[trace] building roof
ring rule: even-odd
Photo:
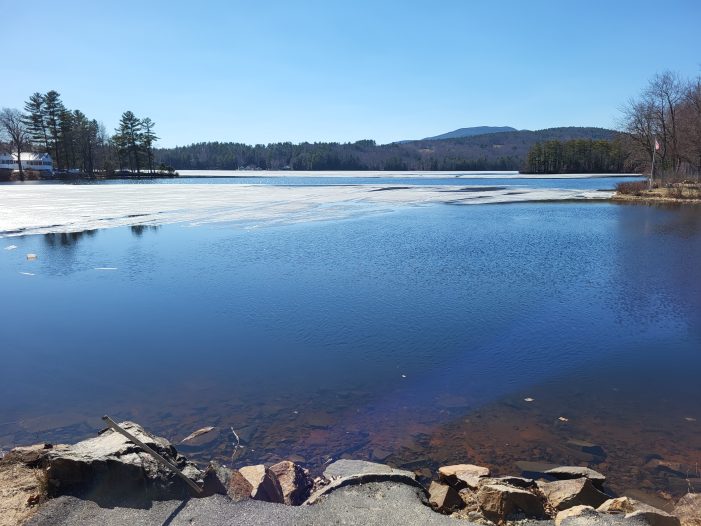
[[[41,160],[48,161],[52,160],[51,156],[47,153],[40,153],[22,152],[20,159],[22,161],[30,161]],[[0,154],[0,158],[16,160],[18,158],[16,153],[11,154],[5,153]]]

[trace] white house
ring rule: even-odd
[[[47,153],[40,154],[23,152],[20,158],[23,171],[38,172],[45,175],[51,175],[53,172],[53,164],[51,156]],[[17,161],[17,153],[11,154],[0,154],[0,170],[6,170],[19,171],[19,165]]]

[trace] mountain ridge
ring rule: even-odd
[[[442,140],[467,137],[497,133],[520,131],[515,128],[508,126],[475,126],[473,127],[467,127],[461,128],[448,132],[433,136],[426,137],[420,140]],[[529,130],[521,130],[525,132]]]

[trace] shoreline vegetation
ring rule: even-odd
[[[96,436],[71,445],[40,444],[15,448],[0,458],[0,475],[2,498],[0,502],[0,526],[67,524],[66,506],[79,510],[98,505],[100,509],[118,508],[146,514],[156,501],[169,501],[179,510],[193,500],[213,498],[224,507],[221,511],[228,519],[237,520],[246,502],[259,501],[254,516],[264,525],[271,513],[292,513],[294,507],[300,506],[296,520],[304,520],[305,514],[325,513],[331,499],[349,501],[361,486],[369,493],[369,499],[354,506],[354,517],[363,508],[376,523],[403,524],[406,519],[397,516],[396,503],[383,502],[382,494],[402,488],[408,494],[403,503],[413,517],[424,515],[424,523],[434,523],[435,513],[484,525],[502,525],[528,519],[558,525],[576,516],[588,524],[670,526],[697,526],[701,510],[701,496],[690,488],[680,499],[669,497],[661,510],[659,498],[649,502],[637,491],[636,498],[615,494],[608,486],[605,475],[586,466],[561,466],[532,461],[518,462],[518,475],[494,475],[488,467],[469,464],[443,465],[434,473],[421,468],[413,471],[367,461],[347,458],[333,459],[317,475],[290,459],[271,465],[242,465],[237,459],[244,446],[235,431],[231,429],[234,451],[230,467],[213,462],[199,466],[178,452],[174,444],[162,437],[155,436],[136,423],[125,421],[103,430]],[[181,448],[208,441],[207,435],[218,428],[208,427],[194,431],[177,445]],[[284,505],[282,509],[269,504]]]
[[[616,185],[616,194],[612,197],[613,201],[651,204],[658,203],[701,204],[701,182],[676,178],[667,178],[662,180],[625,182]]]

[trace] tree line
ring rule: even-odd
[[[156,150],[157,161],[185,170],[203,170],[208,169],[231,170],[245,169],[264,170],[297,170],[308,171],[331,170],[375,170],[379,171],[438,170],[517,170],[523,162],[518,156],[495,156],[463,154],[459,152],[437,151],[433,146],[421,148],[410,144],[397,144],[378,145],[372,140],[362,140],[351,143],[319,142],[294,144],[290,142],[252,145],[222,142],[207,142],[178,147]]]
[[[619,139],[610,141],[604,140],[585,140],[579,139],[566,141],[555,140],[536,143],[528,153],[524,172],[536,174],[579,173],[620,173],[625,170],[626,154]]]
[[[38,92],[31,95],[25,104],[24,111],[4,107],[0,112],[0,138],[5,144],[4,149],[17,154],[20,176],[24,175],[20,157],[22,152],[46,152],[52,156],[55,171],[64,172],[77,172],[91,176],[99,173],[107,175],[127,170],[139,173],[143,170],[155,172],[153,147],[158,138],[155,133],[155,123],[148,117],[140,119],[130,111],[123,112],[117,129],[110,135],[103,124],[86,116],[81,110],[66,108],[57,91],[53,90],[43,94]]]
[[[685,79],[673,72],[667,71],[653,77],[639,95],[628,100],[622,111],[621,128],[623,132],[624,148],[628,156],[627,163],[632,169],[646,173],[651,173],[654,156],[655,174],[681,176],[701,174],[701,76],[694,79]]]

